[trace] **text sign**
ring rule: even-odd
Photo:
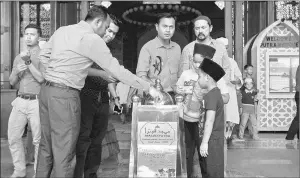
[[[293,36],[266,36],[261,44],[260,48],[298,48],[299,44],[297,37]]]

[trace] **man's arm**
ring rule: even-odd
[[[233,67],[234,69],[234,75],[237,82],[234,84],[236,85],[240,88],[243,84],[243,79],[242,74],[240,70],[236,61],[233,61],[234,65]]]
[[[184,94],[184,77],[185,79],[184,73],[182,74],[181,75],[178,80],[176,84],[176,93],[183,94]]]
[[[10,83],[13,87],[17,82],[18,84],[20,77],[19,79],[19,75],[18,75],[20,71],[18,70],[19,66],[17,66],[18,64],[18,62],[20,58],[18,56],[16,57],[15,58],[13,64],[13,68],[11,74],[9,78]],[[23,67],[25,71],[25,63],[22,68],[23,70]]]
[[[114,78],[107,72],[106,71],[93,68],[89,68],[88,71],[88,76],[100,77],[105,80],[109,83],[114,83],[118,81]]]
[[[37,69],[36,68],[32,63],[28,65],[28,68],[35,79],[40,83],[42,83],[44,80],[43,74]]]
[[[101,68],[110,73],[116,78],[120,80],[122,82],[130,86],[148,91],[150,87],[150,83],[145,81],[133,74],[122,66],[119,63],[117,59],[113,57],[109,49],[101,37],[95,34],[89,34],[82,38],[80,45],[77,50],[84,56],[88,57],[89,58],[98,64]],[[98,57],[101,56],[101,58]]]
[[[44,80],[44,78],[41,72],[32,64],[31,60],[31,56],[29,51],[27,50],[24,51],[22,51],[20,55],[21,59],[25,62],[25,65],[28,61],[29,62],[31,63],[27,65],[27,66],[29,70],[35,79],[40,83],[42,83]],[[38,63],[38,68],[40,68],[40,60]]]
[[[224,104],[227,104],[228,103],[230,98],[229,93],[228,86],[227,86],[225,81],[223,76],[217,83],[217,86],[220,90]]]
[[[120,107],[120,103],[119,99],[115,98],[117,97],[116,88],[116,83],[109,83],[108,85],[108,89],[111,95],[114,99],[115,106],[116,104],[119,108]]]
[[[148,73],[150,69],[150,66],[151,56],[149,52],[145,46],[144,45],[141,49],[138,59],[138,61],[136,71],[136,75],[144,80],[149,82],[150,83],[154,84],[154,82],[148,77]]]

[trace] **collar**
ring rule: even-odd
[[[40,49],[39,45],[37,45],[35,46],[29,50],[31,55],[33,55],[37,54],[37,53]]]
[[[90,25],[90,24],[83,20],[81,20],[78,24],[78,25],[83,27],[84,28],[88,31],[92,33],[94,33],[94,31]]]
[[[204,44],[206,45],[210,45],[209,46],[215,47],[216,43],[216,40],[215,40],[210,37],[209,36],[209,40],[208,44]],[[197,39],[193,42],[198,43],[199,43],[197,40]]]
[[[160,48],[163,47],[169,49],[175,46],[175,43],[174,42],[170,40],[170,45],[169,46],[165,46],[160,40],[157,35],[154,40],[156,45],[156,48]]]

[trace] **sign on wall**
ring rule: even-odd
[[[284,21],[276,21],[260,33],[254,41],[251,51],[252,57],[251,61],[254,66],[255,71],[254,71],[257,82],[257,86],[259,90],[259,106],[257,115],[258,119],[258,130],[263,131],[287,131],[292,120],[296,113],[296,105],[294,100],[295,90],[295,80],[296,70],[299,64],[299,30],[291,23]]]

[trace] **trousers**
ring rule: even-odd
[[[19,175],[26,175],[26,165],[25,152],[22,138],[27,122],[30,125],[32,132],[33,141],[32,141],[35,148],[35,158],[37,158],[37,154],[38,152],[41,135],[40,121],[39,108],[39,103],[38,99],[28,100],[18,97],[11,103],[13,107],[9,118],[8,125],[8,139],[9,147],[12,157],[14,167],[14,171]],[[36,170],[36,160],[33,168]]]
[[[109,103],[102,103],[98,105],[93,102],[95,102],[92,97],[88,95],[81,92],[80,96],[81,98],[81,124],[80,131],[78,139],[76,146],[76,165],[74,173],[74,177],[79,178],[85,177],[89,178],[93,177],[95,178],[97,177],[96,173],[101,163],[102,147],[102,142],[105,136],[107,129],[108,125],[109,111]]]
[[[293,140],[296,134],[297,134],[297,138],[299,139],[299,116],[300,118],[299,113],[299,92],[298,90],[295,94],[296,108],[297,108],[296,113],[296,115],[293,120],[289,128],[288,132],[286,136],[286,140]]]
[[[210,139],[208,143],[208,156],[206,157],[199,156],[199,162],[201,170],[202,177],[205,178],[224,178],[224,137],[220,138],[212,139]],[[202,140],[202,138],[200,138],[200,143]]]
[[[190,122],[184,121],[185,131],[185,136],[186,152],[187,162],[186,160],[187,170],[187,174],[188,178],[192,177],[193,173],[193,161],[195,152],[195,148],[197,149],[198,157],[200,157],[200,148],[199,131],[198,122]]]
[[[80,91],[71,89],[54,87],[43,84],[40,93],[40,107],[41,129],[41,138],[38,159],[36,177],[41,178],[47,177],[48,178],[52,175],[53,177],[66,178],[73,177],[76,159],[75,158],[75,149],[80,127],[80,116],[81,112],[79,92]]]

